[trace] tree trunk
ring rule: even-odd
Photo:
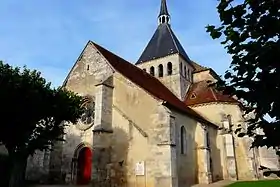
[[[10,172],[9,187],[20,187],[24,186],[25,180],[25,176],[27,163],[27,159],[28,157],[20,155],[9,155],[10,159]]]

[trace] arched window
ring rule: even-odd
[[[162,19],[162,23],[165,23],[165,16],[163,16]]]
[[[184,73],[183,72],[182,66],[182,62],[180,62],[180,74]]]
[[[151,68],[150,66],[150,73],[153,77],[155,73],[153,65]]]
[[[168,75],[172,75],[172,64],[173,63],[169,62],[167,64],[167,73]]]
[[[184,77],[188,78],[187,77],[187,69],[185,65],[184,67]]]
[[[151,68],[150,66],[150,74],[153,76],[155,76],[155,69],[153,65]]]
[[[159,77],[163,77],[163,65],[161,63],[158,67],[158,75]]]
[[[181,154],[186,154],[186,147],[187,149],[186,144],[186,131],[184,126],[182,126],[180,130],[180,133],[181,137],[180,135],[181,148],[180,146],[181,150]]]

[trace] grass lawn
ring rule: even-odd
[[[259,181],[245,181],[237,182],[227,186],[228,187],[280,187],[280,180],[261,180]]]

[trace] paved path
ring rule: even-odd
[[[29,186],[32,187],[92,187],[89,185],[31,185],[33,186]]]
[[[191,186],[194,187],[224,187],[235,182],[235,181],[226,180],[222,180],[222,181],[215,182],[210,184],[198,184]]]
[[[222,181],[214,182],[216,183],[206,184],[198,184],[191,186],[194,187],[224,187],[235,182],[236,181],[223,180]],[[36,185],[31,187],[91,187],[87,185],[83,186],[67,185]]]
[[[33,185],[29,187],[92,187],[88,185],[81,185],[83,186],[79,185],[78,186],[76,185]]]

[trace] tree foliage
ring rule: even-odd
[[[232,57],[230,68],[224,75],[225,80],[218,81],[218,87],[227,94],[234,95],[243,102],[247,114],[251,112],[254,113],[254,117],[251,117],[248,121],[249,125],[245,133],[240,133],[240,128],[237,129],[240,137],[247,135],[254,139],[252,147],[266,146],[278,150],[280,143],[279,135],[280,135],[280,51],[280,0],[218,0],[217,10],[219,15],[221,24],[217,26],[209,25],[206,28],[213,39],[222,39],[221,43]],[[257,132],[261,129],[261,133]],[[271,118],[266,118],[268,116]]]
[[[15,68],[0,61],[0,99],[1,107],[0,116],[1,120],[0,125],[0,143],[4,145],[7,149],[9,154],[10,159],[14,164],[19,160],[26,162],[28,156],[35,153],[36,150],[43,150],[48,149],[57,141],[63,140],[64,128],[70,123],[75,123],[77,119],[81,116],[83,110],[80,106],[82,101],[81,97],[63,88],[52,88],[50,83],[47,83],[38,70],[31,71],[25,67],[21,69],[17,67]]]

